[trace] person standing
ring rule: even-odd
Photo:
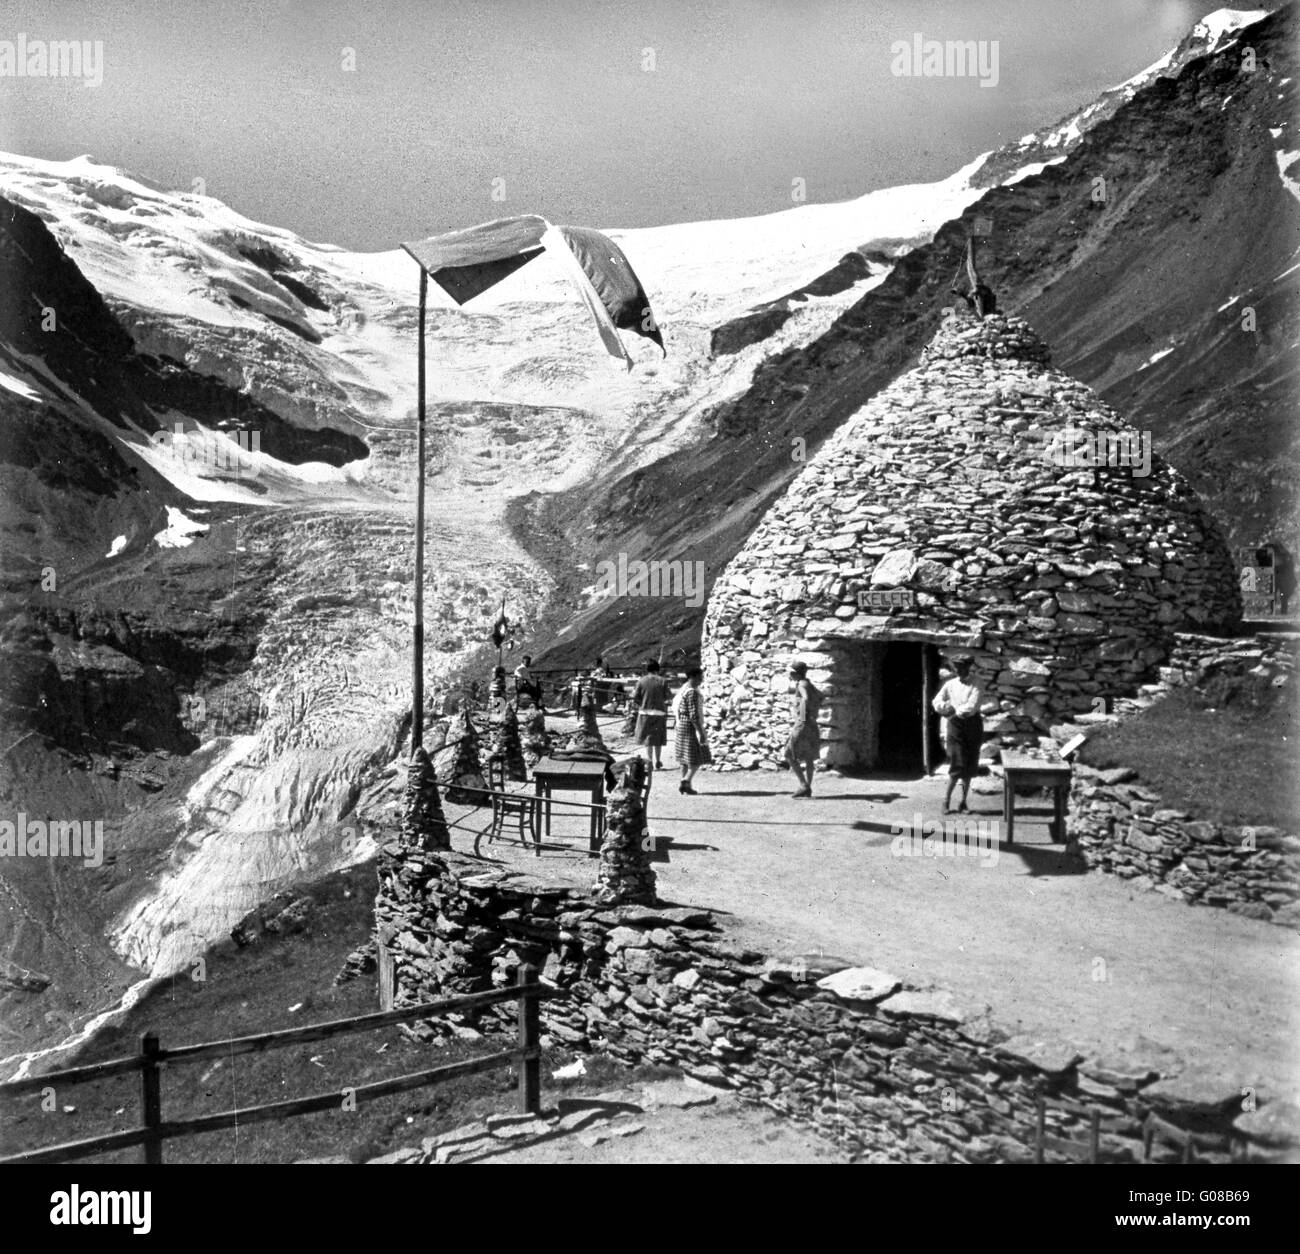
[[[536,705],[541,706],[541,689],[534,679],[531,672],[531,665],[532,659],[530,655],[524,655],[520,664],[515,669],[514,674],[516,697],[529,697]]]
[[[666,742],[668,699],[668,686],[659,674],[659,662],[651,658],[645,664],[645,673],[638,681],[632,703],[638,711],[635,732],[635,743],[644,746],[648,767],[662,768],[662,750]]]
[[[956,784],[961,783],[961,801],[958,812],[967,812],[970,781],[978,772],[980,748],[983,740],[983,722],[980,710],[984,697],[983,690],[972,680],[973,658],[963,655],[953,659],[954,677],[943,684],[932,703],[934,709],[947,720],[945,746],[949,761],[949,777],[944,804],[944,813],[952,813],[951,800]]]
[[[583,698],[588,682],[589,673],[585,668],[576,672],[570,688],[572,711],[575,718],[580,717]]]
[[[603,707],[611,701],[611,686],[609,682],[613,674],[605,663],[603,656],[596,656],[595,665],[591,673],[592,690],[598,707]]]
[[[708,764],[712,759],[708,744],[704,715],[703,695],[700,687],[703,672],[701,668],[695,667],[687,671],[687,681],[679,696],[675,707],[676,719],[675,754],[682,772],[679,790],[684,795],[698,795],[692,785],[693,778],[701,765]]]
[[[823,697],[821,692],[807,678],[807,665],[802,662],[793,662],[789,671],[792,696],[792,724],[785,754],[799,782],[799,787],[792,795],[795,799],[811,798],[813,774],[820,755],[820,735],[817,720]]]

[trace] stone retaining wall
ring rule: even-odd
[[[1295,668],[1296,637],[1261,633],[1257,635],[1225,638],[1188,633],[1177,633],[1167,665],[1159,669],[1160,682],[1170,686],[1201,685],[1218,676],[1240,677],[1250,674],[1257,675],[1280,687],[1289,684]]]
[[[1126,767],[1100,771],[1078,764],[1071,784],[1070,834],[1088,865],[1122,876],[1136,886],[1191,902],[1228,908],[1231,912],[1288,926],[1300,926],[1300,837],[1274,827],[1225,825],[1195,820],[1188,812],[1162,807],[1160,794],[1136,781],[1136,772]]]
[[[543,1003],[544,1027],[553,1043],[606,1053],[626,1062],[669,1064],[814,1126],[856,1156],[872,1161],[1022,1161],[1032,1158],[1038,1097],[1048,1099],[1048,1135],[1083,1144],[1092,1108],[1100,1109],[1102,1158],[1140,1158],[1140,1123],[1150,1111],[1195,1132],[1201,1157],[1225,1161],[1231,1135],[1251,1158],[1285,1157],[1297,1140],[1295,1107],[1226,1082],[1210,1087],[1185,1075],[1175,1056],[1142,1040],[1085,1059],[1066,1042],[1008,1034],[943,990],[914,988],[890,974],[818,957],[776,957],[729,942],[708,910],[629,904],[604,909],[580,889],[544,884],[520,872],[496,869],[451,851],[421,852],[390,844],[380,852],[376,929],[392,961],[395,1005],[512,983],[519,962],[532,961],[568,996]],[[441,1019],[425,1028],[430,1033],[453,1030]],[[492,1028],[494,1009],[477,1026]],[[1070,1156],[1049,1148],[1049,1161]]]

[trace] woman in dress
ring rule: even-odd
[[[662,768],[662,750],[666,742],[668,698],[668,686],[659,674],[659,662],[651,658],[645,665],[645,673],[638,681],[632,703],[638,711],[635,732],[635,743],[644,746],[648,768]]]
[[[680,694],[676,708],[676,726],[675,753],[683,775],[678,789],[682,794],[697,795],[691,781],[700,766],[711,761],[705,725],[703,696],[700,688],[702,669],[696,666],[687,672],[687,683]]]

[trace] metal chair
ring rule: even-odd
[[[504,759],[494,754],[486,762],[489,788],[491,792],[492,817],[487,839],[492,843],[503,832],[506,821],[512,814],[518,816],[519,842],[527,848],[526,820],[528,831],[532,834],[535,857],[541,854],[539,798],[528,792],[508,793]],[[477,857],[483,833],[479,832],[475,840],[474,852]]]

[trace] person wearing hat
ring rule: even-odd
[[[798,661],[791,664],[788,674],[791,682],[792,699],[792,726],[786,750],[786,756],[799,782],[799,788],[791,795],[797,799],[812,797],[812,782],[815,765],[820,755],[820,737],[817,718],[822,701],[822,694],[807,678],[807,664]]]
[[[934,709],[947,720],[945,746],[949,761],[949,777],[944,805],[944,813],[952,813],[951,800],[956,783],[961,782],[961,801],[958,812],[967,812],[970,781],[978,771],[980,749],[983,739],[983,723],[980,710],[984,695],[980,687],[972,680],[973,658],[962,654],[952,661],[955,677],[943,684],[932,703]]]

